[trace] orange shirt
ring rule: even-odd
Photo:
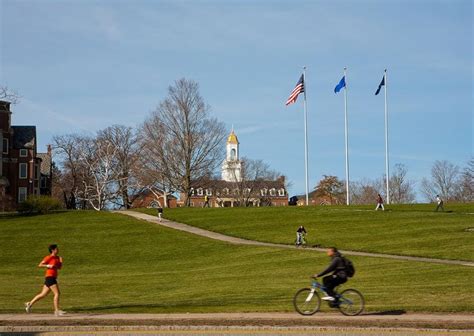
[[[54,256],[48,255],[43,259],[42,263],[54,266],[51,268],[47,268],[45,275],[45,277],[54,277],[56,278],[58,274],[57,270],[62,268],[62,264],[58,256]]]

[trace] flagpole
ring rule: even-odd
[[[307,132],[307,111],[306,94],[307,90],[306,79],[306,66],[304,66],[303,68],[303,72],[304,94],[304,123],[305,151],[305,181],[306,201],[306,205],[309,205],[309,200],[308,181],[308,148],[307,137],[308,139]]]
[[[388,139],[388,118],[387,97],[387,69],[385,69],[384,74],[384,80],[385,86],[384,84],[385,102],[385,154],[386,158],[385,162],[386,168],[386,198],[387,204],[390,204],[389,183],[390,176],[389,173],[389,157],[388,146],[389,148]]]
[[[347,107],[347,81],[346,72],[347,68],[345,66],[344,69],[344,78],[345,82],[344,93],[344,97],[345,119],[345,158],[346,186],[346,205],[350,205],[349,183],[349,169],[348,148],[348,128]]]

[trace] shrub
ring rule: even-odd
[[[40,196],[34,195],[36,196],[31,196],[27,198],[24,202],[20,203],[18,210],[21,213],[31,213],[46,214],[52,211],[61,209],[62,205],[60,201],[56,199],[49,196],[45,196],[41,195]]]

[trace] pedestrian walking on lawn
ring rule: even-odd
[[[383,203],[384,203],[383,199],[380,194],[378,194],[377,199],[377,205],[375,210],[377,211],[380,207],[384,212],[384,207]]]
[[[441,199],[439,195],[436,195],[437,206],[435,211],[437,212],[440,208],[443,212],[445,211],[444,208],[444,203],[442,199]]]

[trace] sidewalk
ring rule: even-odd
[[[227,242],[232,244],[261,246],[270,247],[290,249],[297,249],[298,247],[291,245],[280,244],[255,241],[233,237],[195,227],[185,224],[171,221],[164,219],[162,221],[158,221],[157,217],[143,213],[127,210],[114,211],[113,212],[129,216],[157,224],[165,227],[190,233],[216,240]],[[442,264],[459,265],[471,267],[474,267],[474,262],[455,260],[450,260],[420,257],[416,257],[396,255],[376,253],[361,252],[355,251],[341,250],[340,252],[346,255],[362,256],[369,257],[384,258],[400,260],[405,260],[421,262]],[[325,252],[327,249],[319,248],[311,248],[309,247],[304,250],[311,250]]]
[[[63,317],[56,317],[52,314],[0,314],[0,332],[41,332],[82,330],[86,328],[90,331],[110,330],[112,325],[116,330],[137,327],[141,330],[176,329],[195,329],[213,327],[214,329],[251,328],[257,329],[286,328],[294,329],[303,328],[319,328],[323,327],[338,328],[424,328],[451,330],[459,330],[474,332],[474,314],[423,314],[417,313],[409,314],[395,311],[350,317],[344,316],[338,313],[318,313],[312,316],[302,316],[295,313],[235,313],[191,314],[70,314]]]

